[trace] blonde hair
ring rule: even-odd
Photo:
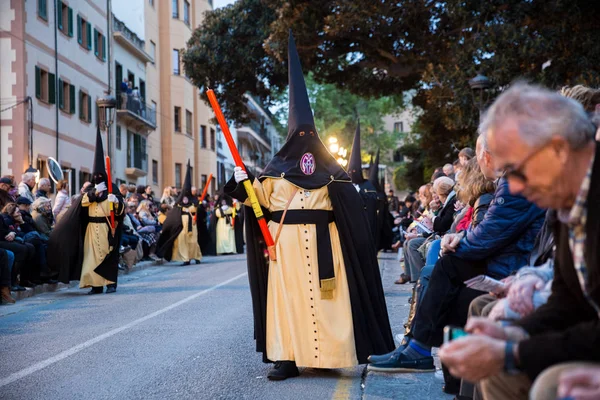
[[[581,85],[577,85],[572,87],[564,86],[559,92],[562,96],[573,99],[581,104],[587,112],[594,112],[597,104],[600,104],[600,90],[591,88]]]
[[[61,190],[66,189],[68,185],[68,181],[66,180],[59,180],[57,184],[57,190]]]
[[[437,195],[447,196],[451,193],[455,183],[451,178],[444,176],[436,179],[433,184],[433,190],[439,194]]]
[[[496,186],[494,182],[486,178],[476,160],[472,158],[465,166],[458,178],[457,198],[463,203],[473,206],[480,196],[487,193],[495,193]]]
[[[140,211],[146,211],[146,212],[150,213],[150,208],[149,210],[150,202],[149,200],[144,200],[142,201],[141,201],[137,209],[137,213],[140,213]]]

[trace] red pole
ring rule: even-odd
[[[248,179],[242,182],[251,204],[253,210],[266,243],[271,260],[276,260],[275,244],[269,230],[260,205],[253,188],[252,184]],[[207,95],[228,145],[236,166],[241,167],[245,172],[246,170],[234,140],[228,127],[227,123],[217,100],[214,92],[211,88],[207,90]]]
[[[200,202],[203,202],[205,198],[208,188],[211,182],[213,176],[212,173],[209,176],[202,193],[200,200]]]

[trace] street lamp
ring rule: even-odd
[[[106,96],[96,100],[96,104],[98,109],[98,122],[100,130],[105,131],[109,131],[114,119],[115,108],[117,103],[115,97],[111,96]]]
[[[490,80],[485,76],[480,73],[479,72],[476,76],[468,81],[470,87],[472,91],[473,97],[474,102],[477,107],[479,111],[479,117],[480,121],[484,109],[487,103],[489,94],[488,95],[488,90],[492,85]]]

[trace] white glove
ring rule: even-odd
[[[110,194],[107,196],[107,200],[112,203],[118,203],[118,199],[116,195],[112,194]]]
[[[243,181],[248,179],[248,174],[240,167],[235,167],[234,170],[234,178],[237,184]]]
[[[107,187],[105,183],[104,182],[98,183],[100,184],[95,185],[95,190],[97,193],[102,192],[107,190]]]
[[[224,205],[221,207],[223,211],[225,211],[229,209],[229,206],[228,205]]]

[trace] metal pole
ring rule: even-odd
[[[60,163],[59,152],[59,110],[58,91],[62,89],[58,87],[59,78],[58,65],[58,25],[57,21],[58,15],[57,4],[57,0],[54,0],[54,24],[55,28],[54,33],[54,44],[55,48],[54,50],[55,72],[55,101],[56,123],[55,127],[56,131],[56,160]]]
[[[29,115],[29,122],[28,126],[29,134],[29,165],[32,166],[33,162],[33,104],[32,99],[29,95],[27,98]]]

